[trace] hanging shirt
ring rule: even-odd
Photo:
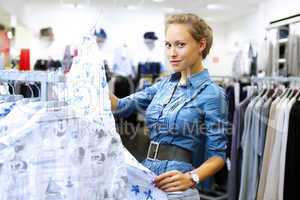
[[[2,137],[11,134],[17,129],[25,124],[34,114],[37,111],[41,108],[40,104],[36,103],[30,104],[28,104],[25,106],[18,102],[16,102],[9,104],[14,107],[12,107],[4,112],[5,115],[1,118],[0,123],[0,136]]]
[[[135,60],[136,63],[141,63],[141,64],[150,62],[159,63],[161,64],[161,72],[163,72],[167,70],[166,67],[166,62],[165,60],[163,48],[159,48],[157,45],[154,49],[150,49],[145,47],[141,49],[140,50]]]
[[[10,113],[16,104],[17,103],[14,102],[10,103],[4,103],[0,104],[0,119],[4,117]]]
[[[249,183],[249,199],[251,199],[255,200],[257,192],[259,176],[259,169],[261,152],[260,151],[260,140],[261,136],[260,127],[260,122],[265,119],[261,119],[261,110],[267,98],[264,96],[258,100],[254,107],[253,112],[252,118],[253,122],[252,127],[251,125],[250,137],[253,137],[253,146],[251,147],[251,151],[254,155],[253,154],[252,160],[248,161],[250,162],[250,168],[249,173],[250,171],[250,177],[249,175],[250,178],[252,174],[252,179]]]
[[[269,98],[262,106],[260,113],[260,126],[259,143],[258,149],[259,155],[259,174],[261,174],[261,170],[262,166],[264,151],[266,135],[268,124],[269,114],[272,101],[272,98]]]
[[[128,47],[123,46],[121,47],[116,49],[114,56],[113,62],[112,71],[114,74],[123,76],[128,77],[126,76],[131,76],[131,78],[135,78],[136,76],[136,70],[134,66],[134,64],[129,52]]]
[[[290,34],[288,38],[287,46],[285,54],[286,61],[287,63],[288,75],[293,76],[299,76],[300,74],[300,36],[298,35]]]
[[[32,200],[49,199],[81,200],[85,199],[94,200],[112,199],[133,200],[141,200],[140,196],[131,199],[132,189],[127,186],[143,184],[143,194],[145,200],[153,199],[166,200],[164,192],[154,187],[148,179],[134,179],[134,173],[128,173],[129,167],[125,157],[127,150],[123,147],[120,137],[115,128],[113,116],[110,109],[110,103],[108,93],[108,86],[106,81],[104,68],[100,63],[97,57],[94,57],[89,48],[92,40],[86,38],[86,43],[80,48],[80,55],[74,61],[74,65],[67,77],[67,83],[60,88],[59,97],[68,103],[68,107],[51,107],[48,103],[40,110],[35,112],[21,124],[15,123],[11,132],[0,138],[0,200],[21,199]],[[141,174],[142,169],[138,168],[135,174]],[[131,164],[140,165],[135,159]]]
[[[279,164],[280,162],[280,168],[279,173],[280,171],[279,178],[279,185],[278,198],[279,200],[283,200],[284,198],[284,184],[285,170],[286,156],[287,146],[288,134],[289,126],[290,112],[292,107],[296,101],[296,97],[294,97],[290,100],[289,100],[286,108],[284,112],[284,124],[282,136],[282,141],[281,148],[280,159]]]
[[[137,72],[137,87],[138,89],[142,89],[149,86],[153,84],[155,80],[159,77],[161,73],[163,73],[167,71],[165,62],[164,53],[163,49],[161,48],[156,47],[152,50],[148,48],[145,47],[141,49],[141,50],[137,56],[136,60]]]
[[[247,50],[243,49],[240,49],[236,54],[234,58],[233,63],[232,74],[236,77],[240,77],[244,75],[248,75],[250,70],[250,60],[247,54]]]
[[[242,200],[251,199],[251,195],[250,191],[252,187],[251,186],[252,177],[251,173],[252,171],[251,167],[251,163],[254,159],[255,155],[252,149],[254,145],[255,141],[251,134],[252,126],[254,120],[253,116],[254,114],[253,112],[255,105],[259,99],[259,97],[255,97],[249,104],[247,108],[245,113],[244,124],[244,129],[241,143],[243,152],[242,161],[241,182],[239,197],[240,200]]]
[[[64,53],[64,47],[60,46],[60,43],[56,41],[49,41],[44,39],[41,39],[33,41],[32,47],[30,55],[30,62],[33,67],[36,64],[41,64],[36,62],[39,60],[49,61],[55,61],[59,62],[63,59]]]
[[[276,108],[280,101],[279,97],[272,102],[270,109],[266,137],[265,146],[264,150],[262,166],[259,183],[258,188],[257,196],[257,200],[261,200],[264,199],[265,187],[266,187],[267,173],[268,173],[270,160],[271,154],[273,147],[275,134],[275,130],[277,117],[276,112]]]
[[[300,122],[300,103],[299,99],[298,99],[291,108],[289,121],[288,134],[287,146],[286,155],[285,174],[284,181],[284,199],[292,199],[296,197],[298,195],[299,189],[298,182],[299,184],[300,174],[299,167],[300,161],[300,156],[299,158],[298,153],[300,150],[299,141],[300,143],[300,137],[299,133],[300,127],[299,120]]]
[[[136,199],[137,200],[147,200],[151,199],[160,200],[167,200],[167,197],[165,193],[160,191],[157,187],[154,186],[153,182],[156,176],[156,174],[151,171],[147,168],[141,165],[136,163],[136,161],[132,161],[134,162],[128,162],[127,170],[128,176],[128,181],[129,199],[132,200]]]
[[[277,118],[276,125],[275,138],[273,147],[271,151],[271,155],[268,172],[267,175],[265,192],[264,197],[265,200],[272,199],[279,199],[278,196],[279,186],[280,164],[280,160],[282,139],[284,122],[285,118],[284,117],[286,108],[287,110],[288,99],[286,98],[282,98],[282,99],[278,106],[277,107]],[[275,177],[274,174],[279,174]]]
[[[0,187],[4,190],[0,195],[5,199],[21,199],[36,200],[45,198],[48,199],[54,196],[58,199],[103,199],[106,193],[112,195],[112,185],[120,188],[113,188],[113,189],[126,192],[125,179],[118,176],[126,173],[124,165],[117,163],[123,161],[118,158],[120,148],[117,147],[120,143],[119,139],[105,133],[99,125],[90,122],[83,119],[77,119],[73,117],[70,108],[66,108],[59,111],[43,113],[39,112],[30,120],[25,125],[9,135],[4,142],[1,138],[1,143],[8,147],[14,147],[15,151],[15,155],[13,159],[3,164],[1,176],[1,183],[6,183]],[[108,165],[110,173],[104,173]],[[115,165],[110,166],[112,161]]]
[[[278,75],[278,71],[279,47],[277,43],[278,34],[278,30],[276,29],[272,29],[267,32],[267,35],[264,40],[261,44],[258,55],[258,69],[259,71],[263,70],[267,76],[269,76],[274,75],[274,76]]]
[[[153,171],[152,173],[144,168],[139,162],[132,158],[126,148],[122,144],[119,135],[116,131],[114,119],[111,110],[111,104],[109,98],[108,86],[105,75],[105,68],[98,56],[97,51],[93,54],[90,50],[91,44],[87,43],[81,47],[79,56],[75,60],[67,79],[69,83],[68,92],[68,101],[69,105],[73,105],[73,109],[78,113],[86,117],[89,121],[97,124],[102,130],[95,133],[102,139],[99,141],[95,141],[95,143],[98,147],[98,149],[95,153],[101,154],[95,156],[96,159],[103,160],[103,155],[107,158],[106,154],[111,157],[101,169],[99,169],[103,175],[99,177],[99,180],[110,179],[110,177],[114,177],[119,181],[103,183],[103,188],[112,188],[107,191],[103,190],[98,192],[99,197],[95,199],[105,199],[104,197],[111,199],[145,200],[152,199],[166,200],[165,194],[157,188],[154,188],[149,177],[153,177]],[[110,140],[114,143],[116,149],[111,149]],[[140,174],[144,174],[143,180],[140,178]],[[82,84],[83,87],[77,84],[78,82]],[[131,170],[133,166],[135,170]],[[148,176],[146,176],[145,171],[146,171]]]
[[[243,135],[244,127],[244,117],[246,109],[249,103],[250,103],[251,97],[249,97],[244,100],[236,106],[234,115],[233,124],[232,136],[233,136],[232,140],[231,153],[231,158],[228,184],[228,193],[229,199],[236,200],[238,199],[239,193],[241,176],[242,156],[241,143],[241,139]]]

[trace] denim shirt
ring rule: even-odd
[[[197,167],[205,160],[213,156],[218,156],[225,160],[226,148],[227,138],[226,140],[227,122],[227,103],[224,91],[210,79],[208,71],[206,69],[201,72],[194,74],[188,78],[186,85],[179,85],[180,73],[175,73],[148,87],[141,91],[119,100],[117,108],[117,114],[123,116],[127,116],[134,112],[138,111],[145,112],[145,116],[146,124],[150,132],[149,136],[152,141],[158,142],[164,144],[171,144],[183,148],[192,152],[193,166]],[[158,174],[160,174],[171,169],[182,171],[188,171],[193,168],[190,164],[174,161],[171,163],[164,161],[153,161],[147,160],[143,164]]]

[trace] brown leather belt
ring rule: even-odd
[[[162,144],[155,142],[151,141],[149,146],[147,155],[147,159],[152,160],[172,160],[190,163],[192,163],[192,153],[189,151],[174,145],[166,144]]]

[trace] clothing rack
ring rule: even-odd
[[[216,76],[212,75],[211,78],[212,80],[217,81],[226,81],[224,80],[231,82],[239,81],[246,82],[250,82],[251,77],[250,76],[246,76],[238,77],[225,75],[223,76]]]
[[[230,80],[247,80],[253,82],[262,82],[266,81],[283,82],[300,82],[300,77],[294,76],[287,77],[279,76],[275,76],[257,77],[242,77],[238,78],[231,76],[212,76],[210,77],[214,80],[220,79],[225,80],[225,79]]]
[[[217,81],[215,82],[222,81],[227,81],[231,82],[236,80],[236,78],[232,76],[228,76],[226,75],[222,76],[218,75],[220,76],[216,76],[212,75],[214,76],[210,76],[212,80]]]
[[[269,27],[268,25],[267,30],[273,29],[274,28],[278,28],[278,27],[294,23],[296,23],[300,22],[300,14],[296,14],[296,15],[291,16],[277,20],[273,21],[271,21]]]
[[[65,82],[65,76],[59,72],[47,72],[41,71],[25,72],[9,70],[0,70],[0,82],[14,81],[29,82],[40,82],[41,84],[41,101],[47,101],[48,99],[48,93],[49,85],[55,83],[60,83]]]
[[[273,77],[251,77],[251,82],[257,82],[255,83],[260,82],[268,81],[281,82],[300,82],[300,77],[295,77],[293,76],[289,77],[275,76]]]
[[[211,78],[215,79],[213,78],[220,79],[233,79],[236,77],[231,76],[223,75],[225,76],[217,75],[212,75]]]

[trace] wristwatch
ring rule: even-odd
[[[198,176],[195,171],[193,171],[189,172],[189,173],[191,177],[191,179],[194,183],[192,186],[193,189],[200,181]]]

